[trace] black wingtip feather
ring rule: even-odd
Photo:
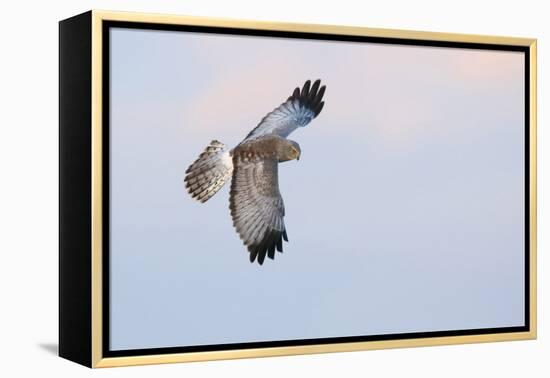
[[[310,80],[307,80],[304,85],[301,92],[301,97],[307,97],[309,93],[311,82]]]
[[[324,104],[324,101],[322,101],[314,110],[314,112],[316,116],[320,113],[323,108]]]
[[[322,99],[324,95],[326,88],[326,87],[324,84],[319,90],[315,97],[314,103],[319,103]]]
[[[321,86],[321,79],[316,79],[312,86],[310,80],[307,80],[300,91],[300,88],[295,88],[292,95],[288,99],[298,100],[304,106],[308,108],[313,112],[315,117],[320,113],[323,107],[323,102],[322,100],[326,89],[326,85]]]
[[[320,85],[320,81],[318,78],[313,84],[313,85],[310,90],[309,97],[312,100],[314,100],[317,94]]]
[[[272,230],[266,233],[263,240],[258,244],[252,245],[247,248],[250,253],[250,262],[253,263],[257,261],[259,265],[263,265],[265,260],[266,256],[274,261],[276,251],[283,252],[283,239],[288,241],[286,230],[281,232],[281,231]]]
[[[257,260],[260,265],[262,265],[265,259],[266,255],[266,251],[263,247],[259,247],[258,255]]]
[[[268,233],[264,236],[264,239],[262,240],[257,248],[258,250],[258,262],[261,266],[262,265],[264,261],[268,251],[269,243],[271,235],[272,234]]]
[[[271,254],[272,255],[274,256],[274,253],[276,245],[276,241],[278,232],[277,231],[273,231],[268,240],[266,244],[266,251],[269,258]],[[272,259],[274,258],[272,257],[271,257]]]
[[[266,255],[272,259],[274,258],[274,243],[277,232],[272,230],[272,231],[267,233],[262,244],[261,250],[260,253],[263,257],[262,261],[265,259]],[[271,256],[271,252],[273,246],[273,257]]]
[[[277,236],[273,237],[270,243],[268,250],[268,257],[273,260],[275,256],[276,243],[274,240],[276,237]]]
[[[283,252],[283,251],[282,234],[279,234],[276,246],[277,250],[277,251],[282,252]]]
[[[248,247],[250,254],[249,258],[251,263],[254,263],[255,260],[257,255],[257,250],[253,247]]]

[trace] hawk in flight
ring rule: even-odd
[[[284,220],[285,210],[278,183],[278,163],[299,159],[301,152],[299,144],[286,138],[296,129],[307,125],[318,116],[324,105],[323,97],[326,86],[320,86],[320,79],[312,84],[308,79],[301,89],[297,87],[286,101],[264,117],[242,142],[232,149],[214,139],[186,171],[185,183],[187,191],[192,197],[203,203],[209,200],[231,177],[230,200],[230,211],[234,227],[250,253],[250,262],[258,261],[261,266],[267,256],[274,260],[275,250],[283,252],[283,239],[288,242]]]

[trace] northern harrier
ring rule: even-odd
[[[283,239],[288,242],[284,220],[285,210],[278,184],[278,163],[298,159],[301,153],[298,143],[285,138],[299,127],[303,127],[310,123],[322,110],[324,103],[322,99],[325,92],[325,86],[320,86],[320,79],[312,84],[308,79],[301,90],[297,87],[287,100],[263,118],[257,126],[234,149],[229,149],[221,142],[213,140],[187,170],[185,180],[187,190],[192,197],[204,203],[214,195],[231,176],[230,201],[230,210],[234,227],[250,253],[250,261],[263,264],[266,255],[274,260],[275,250],[283,252]]]

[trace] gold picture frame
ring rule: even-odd
[[[537,39],[370,28],[345,26],[251,21],[168,15],[102,11],[94,10],[60,22],[60,282],[60,356],[90,367],[106,367],[181,362],[365,350],[532,339],[536,339],[536,272],[537,173],[536,164],[536,97]],[[111,21],[155,26],[159,28],[180,25],[244,30],[374,38],[454,44],[513,46],[525,52],[527,61],[526,78],[528,101],[526,105],[528,128],[528,212],[527,289],[528,318],[526,328],[520,331],[395,339],[286,346],[275,346],[251,348],[118,356],[106,356],[104,352],[104,302],[105,288],[103,274],[106,263],[103,254],[104,243],[103,232],[105,197],[103,182],[105,163],[103,159],[105,148],[103,130],[105,100],[103,95],[105,81],[105,28]]]

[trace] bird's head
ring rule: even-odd
[[[293,160],[299,160],[301,154],[301,150],[299,144],[293,141],[289,140],[285,140],[283,147],[282,145],[282,150],[279,154],[279,162],[281,162]]]

